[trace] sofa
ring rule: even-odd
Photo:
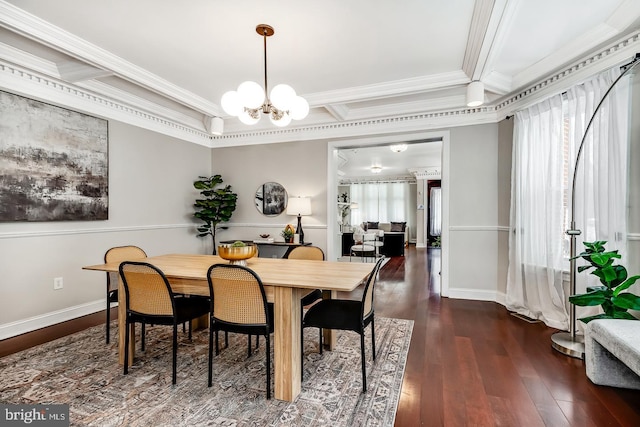
[[[587,376],[594,384],[633,389],[640,389],[640,339],[640,321],[623,319],[597,319],[589,322],[585,330],[585,363]]]

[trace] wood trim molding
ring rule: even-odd
[[[497,232],[495,231],[504,232],[510,232],[510,226],[450,226],[449,229],[450,231],[479,232]]]
[[[162,224],[160,225],[126,226],[114,227],[105,227],[87,228],[71,229],[49,230],[25,231],[20,231],[0,233],[0,240],[9,239],[56,236],[71,235],[96,234],[106,233],[139,231],[160,230],[172,229],[195,228],[197,224]]]

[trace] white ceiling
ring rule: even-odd
[[[496,121],[495,109],[511,98],[595,51],[640,29],[640,0],[367,0],[279,1],[169,0],[55,0],[0,0],[0,60],[60,81],[77,88],[154,115],[192,131],[205,132],[206,117],[219,116],[225,118],[225,134],[211,144],[259,143],[277,129],[265,118],[249,130],[235,118],[227,117],[219,105],[222,94],[248,79],[263,83],[263,40],[254,30],[261,22],[275,27],[275,36],[268,38],[268,64],[269,86],[286,82],[311,103],[311,113],[306,119],[293,123],[284,139],[303,140],[316,128],[331,129],[333,125],[359,124],[441,112],[463,112],[464,119],[473,122],[475,114],[492,112],[491,120]],[[469,110],[465,104],[465,86],[472,80],[484,81],[486,104],[481,110]]]
[[[425,142],[420,141],[407,144],[407,149],[402,152],[391,152],[389,143],[377,146],[345,148],[339,150],[338,159],[339,180],[343,182],[376,179],[403,179],[410,178],[415,179],[416,175],[425,176],[428,170],[436,169],[440,172],[441,162],[442,140]],[[378,166],[382,168],[381,172],[375,173],[371,170],[372,166]]]

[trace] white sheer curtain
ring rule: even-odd
[[[358,203],[358,209],[351,210],[351,220],[353,225],[358,225],[365,221],[392,222],[409,222],[410,196],[410,187],[409,183],[402,182],[388,183],[377,183],[362,183],[352,184],[350,188],[351,196],[351,201]]]
[[[604,101],[588,133],[577,170],[576,193],[576,211],[575,215],[576,227],[583,232],[577,239],[577,254],[583,250],[583,241],[607,240],[607,250],[619,250],[625,261],[627,249],[627,225],[626,221],[628,161],[628,130],[630,90],[629,76],[625,76],[616,85]],[[621,73],[617,67],[567,91],[571,133],[569,137],[573,149],[571,167],[575,164],[576,151],[584,135],[587,124],[604,94]],[[576,293],[584,293],[587,286],[599,284],[598,279],[588,274],[576,274]],[[598,313],[598,307],[576,307],[577,318]],[[584,264],[578,261],[578,265]]]
[[[432,188],[430,192],[430,199],[429,216],[430,220],[429,229],[429,234],[432,236],[441,236],[441,188]]]
[[[562,286],[563,248],[563,206],[564,188],[563,125],[562,96],[558,95],[515,114],[513,157],[512,161],[511,226],[506,304],[508,309],[535,319],[540,319],[550,326],[565,330],[568,325],[568,316],[565,306],[565,298]]]
[[[562,269],[568,264],[564,258],[563,243],[566,239],[563,221],[570,206],[570,190],[577,149],[584,135],[586,127],[597,105],[621,71],[615,68],[569,90],[566,101],[559,95],[517,113],[515,118],[512,175],[511,228],[506,302],[509,309],[543,321],[549,326],[568,330],[567,298],[562,281]],[[592,124],[578,168],[576,191],[576,226],[583,231],[577,243],[578,253],[582,251],[582,241],[608,240],[607,249],[619,249],[623,256],[626,249],[626,218],[628,127],[630,85],[626,76],[610,93]],[[577,293],[583,293],[588,285],[597,283],[587,274],[577,274]],[[577,307],[577,318],[596,312],[597,308]],[[566,141],[562,133],[566,130]]]

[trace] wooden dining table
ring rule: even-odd
[[[301,329],[301,298],[312,289],[323,289],[325,298],[335,298],[339,291],[349,292],[353,290],[366,279],[373,269],[373,264],[326,261],[297,260],[255,257],[247,260],[247,267],[256,272],[265,286],[268,301],[274,303],[274,385],[275,397],[280,400],[293,401],[301,391],[301,368],[302,358],[300,345]],[[169,254],[150,257],[143,260],[161,269],[175,292],[196,295],[209,295],[207,276],[208,268],[213,264],[229,262],[219,257],[212,255]],[[124,319],[126,315],[126,295],[118,276],[119,262],[82,267],[86,270],[105,271],[111,275],[111,279],[118,282],[119,319]],[[124,364],[124,351],[125,321],[118,321],[119,335],[118,343],[119,363]],[[331,349],[335,342],[335,338],[330,331],[325,331],[325,343]],[[134,358],[135,339],[130,342],[129,348],[130,362]]]

